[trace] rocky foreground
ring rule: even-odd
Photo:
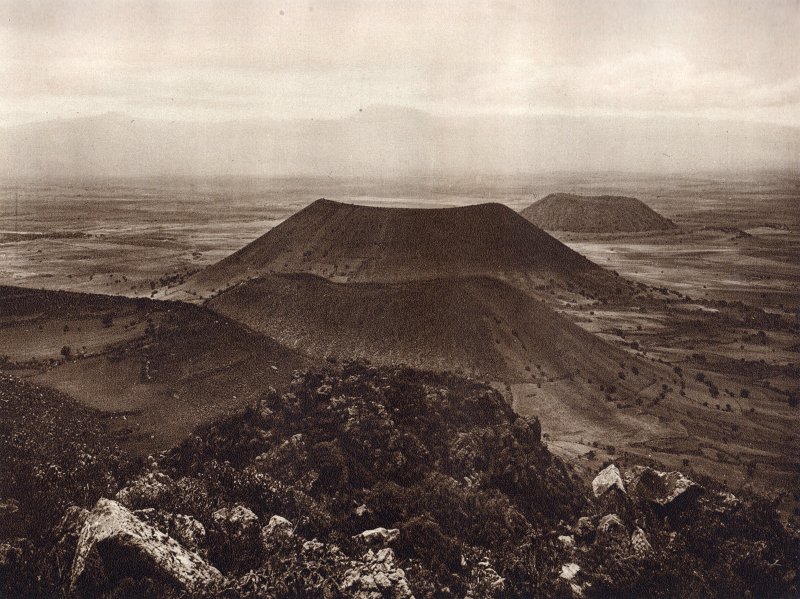
[[[8,378],[0,381],[6,440],[0,449],[7,467],[1,480],[0,595],[24,597],[519,597],[523,596],[790,597],[799,594],[800,537],[782,525],[771,505],[757,498],[738,498],[719,489],[699,485],[683,474],[639,466],[622,472],[611,463],[587,486],[542,445],[538,422],[517,417],[497,391],[470,380],[400,368],[378,368],[354,363],[297,376],[286,394],[270,390],[247,411],[203,428],[177,448],[140,465],[102,448],[101,430],[87,413],[73,423],[68,398]],[[59,434],[59,409],[67,425],[90,424],[93,434],[81,439]],[[50,484],[51,500],[35,489],[60,471],[59,485]],[[52,417],[35,419],[27,410],[31,404]]]

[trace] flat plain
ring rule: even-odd
[[[785,515],[796,509],[800,476],[798,333],[800,304],[800,178],[778,172],[735,176],[666,177],[568,174],[463,180],[218,179],[8,181],[0,188],[0,285],[126,297],[106,303],[83,295],[68,305],[36,295],[21,303],[18,289],[4,288],[0,324],[1,367],[59,389],[108,414],[108,423],[130,449],[144,454],[165,449],[190,432],[193,426],[245,405],[258,388],[287,381],[293,369],[322,358],[332,347],[288,348],[269,342],[206,308],[144,301],[186,299],[199,305],[208,297],[201,291],[186,295],[186,282],[196,273],[237,251],[318,198],[381,207],[445,208],[496,201],[518,211],[549,193],[616,194],[636,197],[677,225],[675,229],[645,233],[577,233],[550,231],[556,239],[632,284],[633,292],[600,299],[553,290],[537,298],[566,319],[610,344],[621,359],[613,380],[597,380],[580,368],[555,375],[518,363],[513,376],[474,372],[504,390],[518,412],[539,416],[551,449],[589,474],[609,457],[633,463],[645,460],[720,480],[735,490],[745,486],[780,494]],[[175,336],[190,320],[197,334]],[[267,333],[281,340],[281,329],[264,324]],[[323,287],[336,295],[337,288],[326,282]],[[178,414],[165,429],[165,416]],[[273,296],[284,287],[270,284]],[[313,303],[296,308],[314,312]]]

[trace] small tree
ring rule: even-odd
[[[70,346],[68,345],[64,345],[66,346],[63,346],[60,353],[63,356],[65,360],[70,360],[72,356],[72,351]]]

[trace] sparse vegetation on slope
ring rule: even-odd
[[[609,380],[616,375],[618,362],[627,358],[625,353],[581,329],[521,290],[496,278],[484,277],[446,278],[398,283],[335,283],[311,275],[273,275],[242,283],[209,301],[207,306],[216,312],[310,355],[319,357],[364,358],[380,363],[405,363],[432,370],[461,371],[472,375],[507,381],[531,381],[534,377],[562,379],[573,373],[578,365],[598,380]]]

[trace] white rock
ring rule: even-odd
[[[181,589],[190,592],[204,587],[221,578],[220,572],[195,553],[186,549],[170,537],[138,519],[126,508],[116,501],[101,498],[87,518],[79,536],[70,575],[70,590],[74,595],[79,591],[83,577],[93,575],[86,570],[91,567],[92,555],[96,554],[111,569],[118,571],[125,568],[126,563],[139,564],[146,563],[156,575],[171,581]]]
[[[352,538],[364,541],[368,545],[388,544],[399,538],[400,533],[399,529],[387,529],[383,527],[379,527],[374,529],[363,531]]]
[[[605,493],[614,486],[624,493],[625,487],[618,468],[612,464],[599,472],[592,482],[592,488],[595,497],[599,497]]]
[[[571,535],[560,535],[558,538],[559,542],[561,542],[564,547],[570,549],[575,547],[575,538]]]
[[[570,582],[580,572],[581,568],[578,564],[574,563],[568,563],[563,565],[562,565],[560,577]]]

